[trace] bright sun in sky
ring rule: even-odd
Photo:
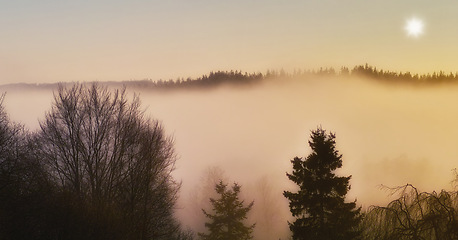
[[[406,22],[405,29],[407,32],[407,34],[408,36],[417,37],[423,33],[423,22],[419,19],[415,18],[411,18]]]

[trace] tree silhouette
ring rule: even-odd
[[[129,103],[124,90],[111,92],[106,88],[95,84],[89,85],[77,84],[68,89],[61,86],[54,97],[54,105],[40,124],[41,129],[36,135],[34,140],[37,160],[45,166],[51,179],[60,190],[60,197],[69,204],[65,207],[70,213],[64,218],[74,220],[73,214],[80,216],[87,229],[77,224],[68,224],[62,227],[62,231],[86,239],[173,239],[177,234],[179,226],[173,216],[173,208],[176,201],[179,186],[171,176],[175,161],[172,139],[166,136],[159,121],[144,118],[138,97],[134,97],[133,101]],[[68,230],[73,225],[78,225],[79,229]]]
[[[203,209],[202,210],[205,216],[211,221],[204,224],[209,231],[209,234],[201,233],[197,234],[204,240],[243,240],[252,239],[252,234],[255,224],[247,226],[242,222],[247,218],[247,214],[253,206],[254,202],[252,202],[245,207],[243,200],[239,200],[239,195],[241,187],[235,182],[231,189],[227,189],[227,185],[220,181],[215,187],[216,192],[219,194],[220,198],[216,199],[210,198],[210,201],[213,207],[213,214],[210,213]]]
[[[25,130],[23,126],[12,122],[5,111],[3,105],[3,101],[5,94],[0,96],[0,239],[50,239],[54,237],[49,230],[54,228],[55,224],[55,215],[53,211],[56,207],[52,184],[48,181],[47,174],[43,168],[33,157],[33,151],[29,143],[30,134]]]
[[[458,239],[458,215],[457,211],[458,203],[458,194],[456,191],[450,192],[443,190],[439,193],[435,192],[422,192],[410,184],[405,185],[393,189],[394,193],[399,192],[399,198],[392,201],[386,206],[382,207],[378,206],[371,206],[366,214],[362,224],[363,234],[365,239],[398,239],[402,240],[406,239],[442,239],[447,240]]]
[[[350,188],[349,183],[351,176],[345,177],[336,176],[334,172],[336,169],[342,167],[342,156],[335,148],[335,134],[331,133],[328,134],[320,127],[311,132],[311,139],[309,142],[312,152],[308,157],[304,159],[296,157],[290,162],[294,165],[292,174],[287,173],[287,177],[300,187],[299,192],[284,191],[284,195],[289,201],[290,210],[292,214],[296,219],[294,222],[289,224],[293,235],[293,239],[355,239],[361,234],[357,229],[359,223],[361,219],[360,214],[360,208],[356,208],[356,201],[348,203],[345,202],[345,196]]]
[[[201,223],[206,221],[206,216],[202,213],[202,209],[211,209],[212,207],[211,202],[208,200],[211,198],[217,198],[219,194],[215,191],[215,187],[220,181],[227,182],[227,178],[223,169],[217,166],[208,166],[205,170],[200,178],[200,181],[191,192],[190,199],[186,201],[187,205],[186,209],[190,211],[186,215],[190,217],[190,221],[188,224],[194,231],[199,232],[205,232],[205,226]]]
[[[278,194],[274,184],[275,178],[271,178],[266,176],[263,176],[256,181],[254,188],[251,188],[251,193],[254,197],[256,202],[252,210],[251,219],[256,219],[256,227],[253,232],[254,239],[283,239],[280,237],[285,237],[289,235],[288,229],[286,228],[284,220],[282,217],[286,215],[287,208],[284,208],[282,196]]]

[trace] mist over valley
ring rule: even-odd
[[[250,221],[258,223],[254,233],[255,237],[277,236],[271,239],[284,238],[289,235],[287,221],[291,219],[287,201],[282,194],[284,190],[294,190],[295,186],[287,179],[285,173],[291,171],[291,161],[295,156],[304,157],[310,153],[308,142],[311,130],[321,127],[336,134],[337,150],[343,154],[343,167],[337,172],[344,176],[351,175],[351,189],[347,197],[350,202],[354,200],[365,209],[372,204],[387,204],[393,197],[387,189],[381,186],[395,187],[409,183],[424,191],[452,189],[453,171],[457,166],[456,137],[458,133],[457,85],[452,83],[427,85],[397,84],[361,76],[324,75],[311,77],[279,75],[244,85],[223,84],[210,87],[176,88],[141,88],[134,84],[125,83],[129,97],[138,94],[146,116],[160,120],[167,134],[173,136],[177,160],[173,176],[182,183],[176,214],[183,224],[195,231],[203,231],[205,220],[200,208],[209,208],[208,197],[212,196],[211,189],[218,178],[240,183],[242,198],[249,202],[254,200],[254,207],[249,216]],[[44,88],[12,88],[0,87],[6,94],[4,102],[5,110],[13,121],[21,123],[33,131],[39,129],[39,120],[43,120],[45,112],[50,110],[55,86]],[[265,212],[267,202],[276,204],[269,212]],[[110,88],[121,87],[112,83]],[[266,218],[271,221],[262,222]]]

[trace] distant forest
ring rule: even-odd
[[[287,72],[283,70],[269,70],[264,74],[260,72],[252,73],[230,70],[232,71],[218,71],[209,73],[197,78],[181,78],[165,80],[162,79],[156,80],[149,79],[139,80],[113,81],[101,82],[105,84],[115,86],[126,86],[134,88],[151,89],[175,89],[210,88],[223,85],[242,86],[251,85],[269,79],[306,79],[326,76],[341,77],[347,77],[351,76],[358,77],[363,77],[382,82],[421,85],[428,84],[453,83],[458,82],[458,72],[454,73],[446,73],[442,71],[425,74],[417,74],[409,72],[398,72],[380,69],[368,64],[355,66],[351,69],[347,67],[342,67],[338,70],[331,68],[322,68],[315,70],[295,70],[292,72]],[[1,88],[53,88],[57,87],[58,83],[42,83],[38,84],[17,83],[11,84],[0,85]]]
[[[291,73],[283,70],[268,70],[265,74],[261,73],[250,73],[239,71],[223,71],[211,72],[207,75],[196,78],[181,78],[155,81],[151,80],[123,81],[122,84],[135,87],[164,89],[171,88],[198,88],[213,87],[221,85],[250,85],[268,79],[303,79],[320,77],[324,76],[345,77],[353,76],[358,77],[364,77],[385,82],[416,84],[433,84],[458,82],[458,72],[454,73],[446,73],[442,71],[425,74],[414,74],[410,72],[398,72],[380,69],[368,64],[355,66],[352,70],[344,66],[339,70],[332,68],[321,68],[317,70],[296,70]]]

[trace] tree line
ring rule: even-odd
[[[322,68],[312,70],[308,69],[297,69],[292,72],[288,72],[282,69],[278,70],[269,70],[265,73],[250,73],[239,71],[223,71],[211,72],[207,75],[196,78],[181,78],[165,80],[160,79],[156,81],[151,80],[131,81],[125,81],[121,83],[136,87],[156,89],[178,89],[183,88],[187,89],[200,88],[206,88],[220,86],[224,84],[234,86],[248,86],[262,81],[268,79],[278,79],[282,80],[289,79],[304,79],[322,77],[341,77],[345,78],[350,76],[357,77],[364,77],[384,82],[418,84],[428,84],[451,83],[458,82],[458,72],[451,72],[447,73],[442,71],[424,74],[410,73],[412,72],[398,72],[387,70],[377,68],[368,64],[357,65],[352,68],[344,67],[337,69],[332,67]]]
[[[408,71],[406,72],[399,72],[381,69],[367,64],[362,65],[357,65],[352,68],[344,67],[337,69],[330,67],[315,69],[296,69],[292,72],[288,72],[282,69],[278,70],[268,70],[264,73],[259,72],[251,73],[234,70],[226,71],[213,71],[207,74],[194,78],[189,77],[164,80],[165,79],[154,80],[150,79],[121,81],[110,81],[104,82],[104,84],[119,87],[125,86],[135,88],[158,90],[187,89],[207,89],[225,85],[234,86],[249,86],[263,81],[269,79],[285,80],[290,79],[307,79],[321,77],[341,77],[345,78],[351,76],[368,78],[383,82],[396,83],[405,83],[417,85],[426,84],[454,83],[458,82],[458,73],[440,71],[431,73],[423,74],[412,73]],[[60,84],[55,83],[43,84],[33,84],[20,83],[16,84],[8,84],[0,86],[6,89],[12,88],[21,89],[53,89]],[[72,85],[72,82],[67,85]]]
[[[29,132],[21,125],[11,122],[3,106],[4,94],[0,102],[0,239],[197,239],[252,239],[256,223],[247,221],[247,215],[256,202],[246,202],[240,196],[242,186],[237,183],[230,185],[222,180],[215,184],[216,197],[210,197],[211,209],[201,209],[206,219],[204,232],[195,233],[184,229],[173,215],[180,185],[171,175],[176,159],[172,138],[166,135],[159,121],[145,117],[141,109],[138,95],[128,100],[125,89],[111,91],[97,84],[76,84],[70,87],[60,86],[55,93],[52,107],[46,114],[37,131]],[[311,132],[309,143],[312,152],[305,158],[297,157],[291,160],[292,171],[285,176],[297,186],[297,191],[284,191],[283,196],[289,201],[289,208],[294,221],[288,223],[292,239],[458,239],[458,191],[423,192],[410,185],[392,189],[401,195],[386,206],[371,206],[366,212],[357,206],[356,200],[348,202],[346,196],[350,188],[350,176],[338,176],[335,171],[343,166],[343,157],[336,148],[336,135],[319,127]]]

